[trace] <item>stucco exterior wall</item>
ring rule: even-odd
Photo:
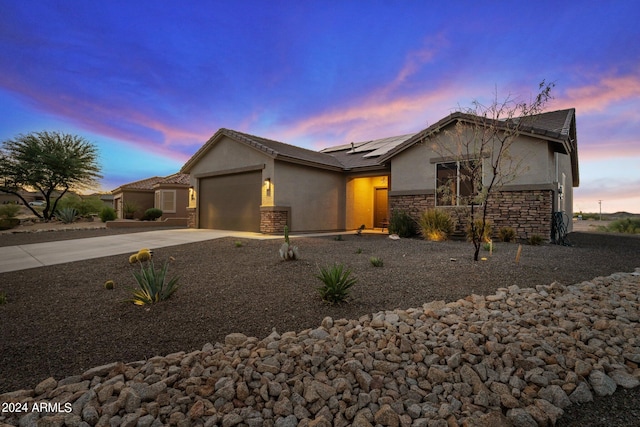
[[[168,184],[166,185],[158,186],[153,192],[162,191],[175,191],[175,212],[167,212],[163,211],[162,219],[173,218],[187,218],[187,208],[189,205],[189,192],[188,188],[182,185],[172,185]],[[156,207],[162,210],[162,206],[154,206]]]
[[[221,171],[230,170],[264,163],[268,156],[253,148],[233,140],[225,136],[215,144],[195,163],[190,171],[191,179],[200,175]]]
[[[118,218],[124,218],[123,209],[125,204],[133,204],[136,208],[134,215],[134,219],[141,219],[146,210],[154,207],[155,199],[154,191],[150,190],[142,190],[138,191],[132,190],[128,190],[114,195],[114,199],[119,199],[117,212]]]
[[[392,191],[434,191],[436,186],[436,163],[446,161],[452,161],[456,158],[440,147],[454,144],[452,137],[446,132],[441,132],[427,142],[417,144],[394,157],[391,162]],[[504,164],[504,183],[510,185],[551,184],[554,179],[554,157],[547,143],[528,137],[522,137],[511,146],[509,155],[512,160]],[[486,158],[483,161],[483,168],[484,182],[489,182],[491,175],[490,159]]]
[[[291,231],[320,231],[345,230],[345,179],[342,173],[306,167],[286,162],[276,161],[272,181],[272,188],[275,206],[290,207],[289,227]]]

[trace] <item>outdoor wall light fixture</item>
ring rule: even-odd
[[[271,179],[270,178],[266,178],[264,182],[265,184],[266,190],[270,190],[271,183]]]

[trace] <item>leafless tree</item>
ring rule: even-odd
[[[469,108],[459,108],[458,120],[454,126],[444,131],[445,138],[436,138],[431,141],[433,150],[456,165],[455,176],[458,184],[446,179],[436,190],[436,195],[450,205],[469,206],[469,234],[474,247],[474,261],[478,260],[479,254],[487,228],[487,215],[491,201],[490,196],[506,184],[512,181],[526,170],[523,159],[512,155],[512,146],[523,132],[530,130],[534,125],[537,115],[541,113],[548,101],[552,99],[551,91],[556,84],[543,81],[539,85],[537,95],[528,101],[521,101],[510,95],[500,100],[496,89],[490,105],[485,105],[475,99]],[[443,176],[447,177],[447,171],[443,171]]]

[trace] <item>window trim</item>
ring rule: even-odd
[[[177,213],[177,198],[176,200],[177,195],[176,190],[164,189],[160,189],[155,191],[156,202],[157,206],[156,207],[160,209],[165,213]],[[173,209],[166,209],[168,210],[163,209],[165,204],[165,198],[167,193],[172,193]]]
[[[435,166],[435,177],[434,206],[439,207],[468,207],[472,204],[460,204],[460,199],[466,197],[460,194],[461,186],[461,162],[474,162],[481,161],[481,159],[473,160],[466,159],[460,160],[447,159],[443,158],[441,161],[433,162]],[[438,167],[441,165],[449,165],[455,163],[456,167],[456,174],[455,178],[456,182],[456,194],[454,195],[455,203],[449,204],[439,204],[438,202],[440,191],[439,193],[438,176]],[[483,161],[480,166],[483,168]],[[481,171],[481,181],[483,176]]]

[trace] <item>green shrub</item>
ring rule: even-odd
[[[72,194],[67,194],[60,199],[57,205],[58,209],[67,208],[75,208],[80,216],[86,216],[99,213],[105,206],[104,202],[98,197],[82,197]]]
[[[388,228],[390,234],[396,234],[400,237],[406,238],[415,236],[417,234],[416,229],[416,224],[414,220],[410,215],[403,211],[394,210],[391,215]]]
[[[161,217],[163,215],[163,211],[161,209],[155,208],[148,208],[144,213],[142,220],[145,220],[154,221]]]
[[[133,297],[127,302],[132,302],[137,305],[143,305],[156,303],[168,299],[178,288],[178,279],[176,276],[167,282],[167,277],[168,264],[164,263],[160,269],[156,270],[153,261],[149,260],[146,264],[140,261],[141,272],[134,272],[133,274],[138,284],[138,288],[131,290]]]
[[[234,243],[236,248],[237,247],[242,247],[243,245],[244,244],[240,241],[236,241]]]
[[[474,241],[474,234],[477,241],[483,242],[487,242],[491,240],[492,230],[492,223],[488,219],[485,223],[484,231],[480,237],[480,230],[482,227],[482,219],[478,219],[473,222],[474,226],[474,230],[470,225],[467,228],[467,237],[469,241]]]
[[[357,281],[355,277],[350,277],[351,273],[351,269],[344,270],[344,266],[340,264],[334,264],[333,266],[320,268],[320,273],[316,277],[320,279],[323,283],[323,286],[317,288],[322,300],[332,303],[343,302],[349,295],[350,289]]]
[[[8,301],[8,300],[7,296],[5,292],[0,292],[0,305],[3,305],[7,303]]]
[[[535,234],[528,238],[528,243],[531,245],[540,245],[544,242],[544,238],[542,236]]]
[[[447,240],[449,236],[453,231],[454,227],[454,223],[449,213],[441,209],[428,209],[421,214],[419,221],[419,225],[423,238],[432,241],[440,241]]]
[[[623,233],[634,234],[640,233],[640,218],[628,218],[616,220],[610,223],[607,227],[608,231]]]
[[[337,241],[344,241],[343,237],[342,235],[338,235],[334,237],[334,240]]]
[[[362,248],[357,248],[356,253],[357,254],[361,254],[363,252]]]
[[[104,207],[100,212],[100,217],[102,222],[112,221],[116,219],[117,215],[116,216],[116,212],[113,208],[109,207]]]
[[[57,210],[56,217],[66,224],[69,224],[74,222],[77,216],[78,212],[75,208],[65,207],[66,208],[59,209]]]
[[[375,267],[382,267],[383,265],[383,261],[381,258],[375,257],[371,257],[370,260],[371,264]]]
[[[516,234],[515,230],[511,227],[501,227],[498,232],[498,236],[501,241],[504,242],[514,242],[516,239]]]
[[[4,204],[0,205],[0,218],[9,219],[15,218],[21,210],[21,206],[17,204],[13,203],[7,203],[9,204]]]

